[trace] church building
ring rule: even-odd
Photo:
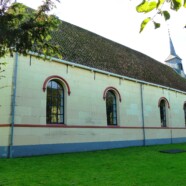
[[[16,54],[12,57],[8,57],[0,60],[7,61],[7,65],[3,67],[5,71],[1,73],[0,88],[0,157],[4,158],[73,152],[99,150],[125,147],[186,142],[186,82],[180,56],[178,58],[170,38],[170,55],[166,60],[167,66],[139,52],[66,22],[62,22],[60,26],[60,31],[53,34],[53,42],[60,45],[63,59],[59,59],[54,57],[45,61],[37,58],[37,53],[30,52],[27,57]]]

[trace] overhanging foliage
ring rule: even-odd
[[[29,51],[37,52],[39,54],[44,54],[44,56],[54,56],[61,57],[61,54],[59,50],[59,46],[51,43],[51,32],[58,29],[58,26],[60,22],[56,16],[52,15],[47,15],[47,13],[55,7],[54,1],[60,1],[56,0],[45,0],[41,6],[36,10],[32,10],[20,3],[14,3],[10,5],[10,0],[1,0],[0,11],[0,58],[8,54],[13,55],[13,51],[23,55],[27,55]]]
[[[142,2],[138,5],[136,7],[136,11],[140,13],[146,13],[144,14],[154,11],[154,15],[151,17],[146,18],[142,21],[140,29],[140,32],[142,32],[146,25],[151,21],[154,23],[155,29],[160,27],[160,23],[155,22],[155,20],[154,20],[157,15],[164,17],[165,21],[169,20],[171,16],[170,14],[170,10],[178,11],[181,7],[182,7],[186,8],[186,0],[142,0]],[[169,6],[165,6],[166,3]],[[168,9],[166,8],[169,7]]]

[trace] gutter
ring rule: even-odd
[[[16,100],[17,84],[17,79],[18,63],[18,53],[15,53],[14,67],[13,78],[13,82],[12,80],[13,86],[13,91],[11,105],[11,112],[12,116],[11,121],[11,126],[10,137],[10,141],[9,148],[8,157],[11,158],[13,157],[13,153],[14,137],[14,132],[15,116],[15,112]]]
[[[101,70],[94,68],[79,64],[75,63],[76,62],[71,62],[64,60],[52,57],[51,59],[51,57],[47,57],[48,60],[57,62],[69,65],[71,66],[80,68],[92,71],[92,72],[96,72],[119,78],[125,80],[123,79],[127,80],[143,84],[148,85],[154,86],[159,88],[163,88],[169,90],[170,90],[184,94],[186,94],[186,92],[184,91],[183,91],[176,89],[172,88],[157,84],[141,80],[135,79],[136,78],[131,78],[127,76],[124,76],[113,73],[107,71]],[[38,57],[38,56],[42,58],[42,57],[44,58],[45,56],[34,52],[30,52],[27,54],[34,56]]]

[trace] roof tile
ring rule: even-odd
[[[122,45],[91,32],[86,30],[63,21],[59,28],[58,32],[54,33],[53,41],[61,46],[61,50],[64,61],[65,60],[106,71],[120,75],[126,76],[169,87],[181,90],[186,92],[186,80],[177,74],[172,68],[157,61],[146,55]]]

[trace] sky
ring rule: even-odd
[[[53,14],[59,17],[60,19],[78,26],[121,44],[128,47],[143,53],[163,63],[168,56],[170,52],[169,42],[169,38],[168,29],[170,30],[170,34],[173,42],[174,47],[178,56],[182,58],[183,67],[186,73],[186,29],[183,28],[186,23],[185,16],[186,18],[186,9],[182,9],[177,12],[171,12],[171,20],[166,22],[161,18],[156,19],[161,22],[161,27],[155,30],[153,24],[151,23],[148,24],[142,33],[139,33],[140,25],[144,18],[148,17],[148,14],[141,14],[137,13],[135,7],[143,0],[60,0],[60,3],[56,3],[57,8],[53,10]],[[41,4],[42,0],[17,0],[17,2],[20,2],[28,6],[33,8],[37,8]]]

